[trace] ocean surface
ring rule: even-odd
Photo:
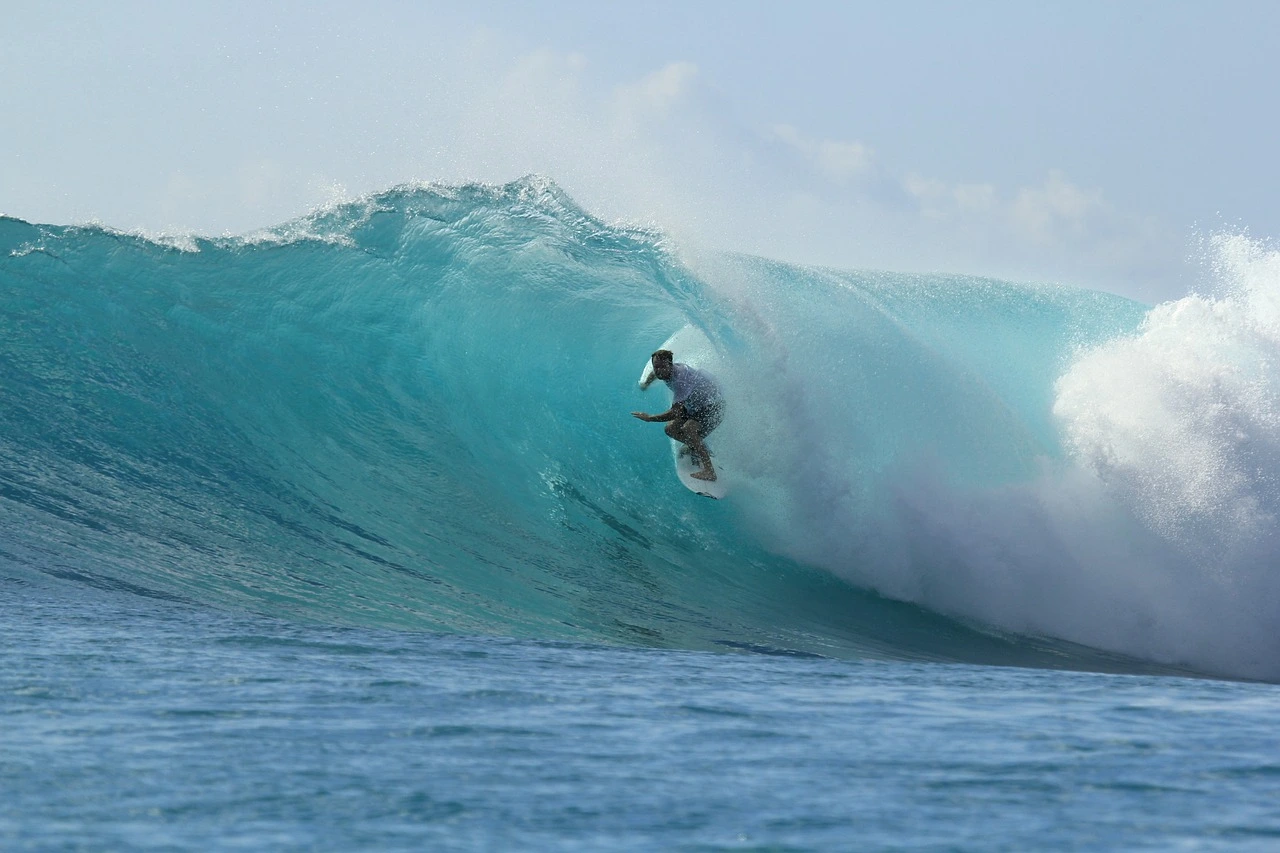
[[[0,849],[28,850],[402,849],[885,850],[1275,849],[1280,843],[1280,533],[1280,254],[1242,235],[1213,239],[1214,289],[1155,307],[1074,288],[963,277],[820,269],[678,247],[656,231],[601,223],[543,177],[500,186],[403,186],[242,238],[164,237],[0,219]],[[666,390],[635,385],[649,351],[687,325],[712,343],[730,410],[710,442],[731,489],[722,502],[693,496],[675,480],[663,431],[628,414],[667,408]]]

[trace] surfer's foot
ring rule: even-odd
[[[714,471],[704,470],[703,470],[689,474],[692,478],[705,481],[714,481],[718,478]]]

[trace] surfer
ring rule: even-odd
[[[668,422],[664,432],[672,439],[685,445],[683,452],[689,452],[702,469],[688,476],[705,481],[715,481],[717,476],[704,442],[706,436],[719,426],[723,417],[723,400],[718,383],[709,373],[681,363],[675,363],[672,351],[661,349],[651,355],[653,373],[640,387],[647,388],[655,378],[664,380],[672,391],[673,401],[671,408],[664,413],[653,415],[642,412],[632,412],[634,417],[647,422]]]

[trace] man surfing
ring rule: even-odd
[[[668,411],[655,415],[632,411],[634,417],[647,422],[668,422],[664,432],[672,439],[686,445],[682,452],[691,453],[695,462],[703,468],[689,475],[697,480],[714,481],[718,478],[703,440],[720,424],[723,417],[723,400],[718,383],[709,373],[681,363],[675,363],[672,351],[663,349],[653,353],[651,357],[653,373],[642,385],[643,390],[656,378],[666,382],[673,394],[672,406]]]

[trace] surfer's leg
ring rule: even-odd
[[[700,479],[715,480],[714,470],[711,466],[710,458],[701,438],[701,429],[698,421],[690,419],[677,419],[668,423],[664,431],[670,438],[683,444],[680,455],[687,453],[692,455],[694,462],[702,466],[703,470],[689,475]],[[707,477],[707,471],[712,473]]]
[[[691,477],[706,481],[715,481],[717,477],[710,455],[705,446],[703,439],[702,427],[699,421],[690,419],[682,422],[682,432],[684,437],[680,439],[689,447],[695,458],[702,466],[702,470],[692,473]]]
[[[668,422],[664,430],[665,434],[671,439],[682,443],[691,448],[688,436],[687,424],[692,423],[688,419],[682,418],[677,418]]]

